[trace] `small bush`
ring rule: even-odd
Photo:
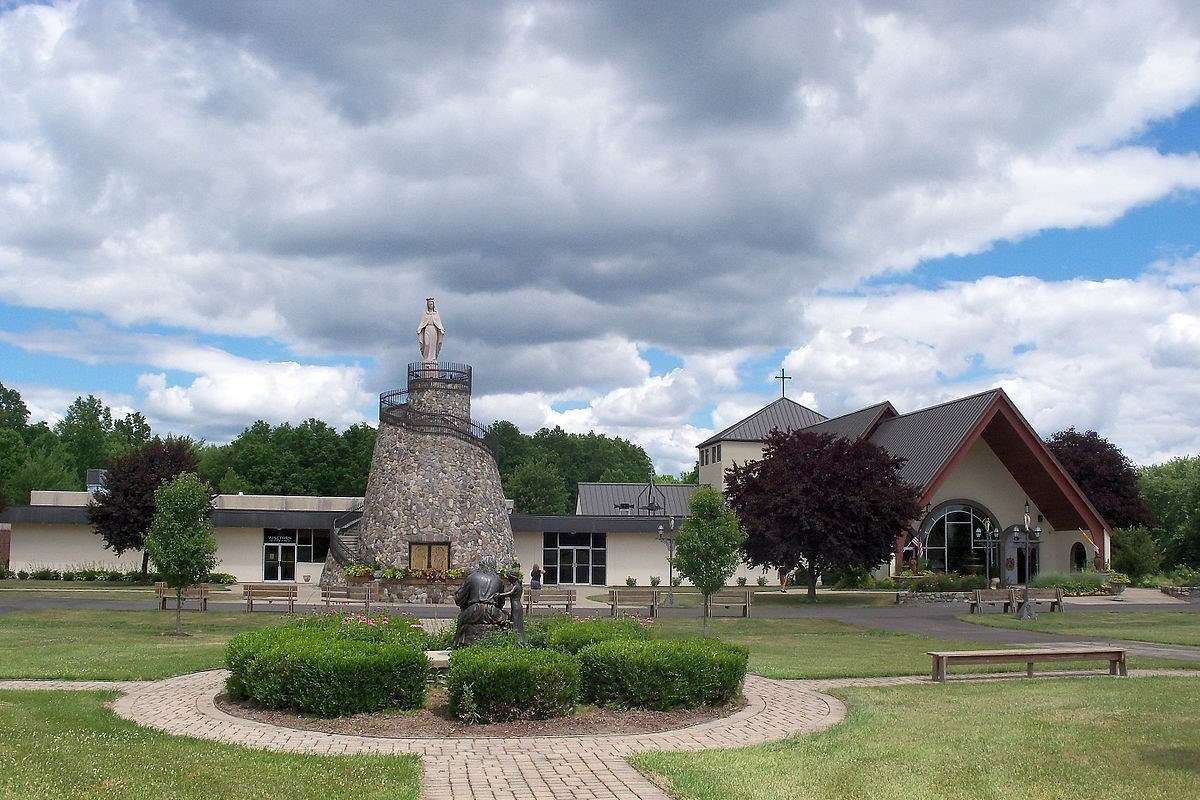
[[[646,625],[637,619],[627,618],[616,619],[568,619],[546,627],[545,646],[557,650],[574,654],[587,647],[598,642],[614,640],[643,640],[649,637]]]
[[[77,579],[77,575],[75,572],[67,571],[62,571],[59,578],[63,581],[69,581],[73,582]]]
[[[756,584],[761,587],[767,585],[767,579],[765,575],[759,575],[756,579]]]
[[[739,587],[745,587],[747,584],[747,578],[743,576],[736,578],[736,582]]]
[[[326,717],[377,711],[387,708],[415,709],[424,704],[429,668],[423,650],[403,639],[380,641],[357,639],[328,624],[305,622],[275,626],[236,635],[226,646],[226,665],[230,672],[226,687],[231,698],[249,698],[266,707],[293,709]]]
[[[0,579],[11,579],[15,577],[15,573],[6,567],[0,567]]]
[[[32,579],[37,580],[60,580],[61,574],[58,570],[51,568],[39,568],[30,573]]]
[[[1185,565],[1178,565],[1168,576],[1172,584],[1170,585],[1191,587],[1200,586],[1200,570],[1193,569]]]
[[[637,586],[637,578],[630,576],[628,576],[625,581],[627,587],[633,587]]]
[[[25,570],[19,570],[17,573],[17,578],[20,580],[27,580],[29,577],[29,573]]]
[[[934,573],[912,577],[903,577],[897,580],[888,579],[894,588],[917,592],[960,592],[986,588],[987,580],[981,576],[966,576],[950,573]],[[872,587],[881,589],[883,581],[872,582]]]
[[[602,705],[668,710],[672,708],[727,704],[735,699],[740,691],[747,670],[748,652],[746,648],[710,639],[657,641],[618,640],[596,643],[579,653],[584,702]]]
[[[680,587],[682,584],[684,579],[683,576],[676,575],[671,580],[671,585],[674,587]]]
[[[225,573],[211,573],[206,577],[205,582],[218,585],[231,585],[237,583],[237,579],[234,575]]]
[[[881,578],[875,582],[875,588],[885,592],[892,592],[896,591],[896,582],[889,577],[885,578]]]
[[[1143,578],[1158,571],[1162,560],[1160,552],[1153,532],[1144,527],[1114,528],[1112,538],[1112,554],[1113,568],[1128,575],[1134,583],[1140,583]]]
[[[658,587],[661,583],[661,576],[651,576],[649,580],[651,587]]]
[[[363,564],[348,564],[343,567],[343,574],[348,578],[363,578],[373,576],[373,570],[371,566]]]
[[[448,677],[449,709],[455,717],[471,722],[490,722],[525,719],[543,719],[571,714],[579,699],[580,680],[579,660],[571,654],[536,648],[474,646],[457,650],[451,654]]]

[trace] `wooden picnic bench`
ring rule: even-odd
[[[244,598],[247,605],[246,612],[252,612],[255,601],[270,603],[275,602],[287,602],[289,613],[293,612],[298,596],[298,585],[294,583],[281,583],[265,582],[263,583],[246,583],[242,585]]]
[[[183,589],[182,598],[185,604],[189,600],[198,602],[200,611],[206,612],[210,590],[207,585],[200,584],[188,585]],[[175,590],[170,588],[166,583],[161,581],[154,584],[154,590],[162,610],[166,610],[168,598],[173,598],[177,596]]]
[[[1003,613],[1007,613],[1016,607],[1013,596],[1013,589],[982,589],[974,590],[968,601],[970,614],[982,613],[984,605],[1001,605]]]
[[[948,667],[952,664],[970,664],[1016,662],[1026,662],[1028,676],[1033,678],[1035,662],[1063,661],[1104,660],[1109,661],[1109,674],[1125,676],[1127,672],[1125,649],[1108,647],[1049,647],[1045,648],[998,650],[935,651],[927,652],[932,658],[932,680],[946,683]]]
[[[1048,604],[1051,612],[1063,612],[1064,591],[1061,587],[1055,588],[1031,588],[1029,590],[1030,602],[1036,607],[1040,604]],[[1014,597],[1013,604],[1014,609],[1018,609],[1024,601],[1024,588],[1013,588]]]
[[[345,588],[323,589],[321,593],[322,600],[326,606],[335,605],[362,605],[368,614],[372,603],[380,603],[380,593],[379,586],[373,582],[359,586],[350,586]]]
[[[619,587],[609,588],[609,602],[612,617],[617,617],[619,608],[648,608],[650,617],[657,617],[659,602],[659,590],[633,587],[629,588]]]
[[[753,591],[749,589],[734,589],[730,590],[720,590],[714,593],[708,598],[704,608],[704,616],[712,617],[712,607],[719,606],[728,609],[737,607],[741,609],[741,616],[747,618],[751,617],[752,597]]]
[[[538,590],[531,590],[526,596],[526,612],[531,614],[534,607],[541,607],[550,608],[562,605],[567,613],[571,612],[576,602],[577,596],[577,590],[572,588],[560,588],[549,587]]]

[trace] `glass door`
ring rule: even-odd
[[[274,544],[264,544],[264,560],[263,571],[264,581],[278,581],[280,573],[280,545]]]
[[[292,544],[264,544],[263,581],[294,581],[296,565],[296,546]]]
[[[560,547],[558,551],[559,557],[559,583],[568,584],[574,582],[575,566],[575,549],[571,547]]]

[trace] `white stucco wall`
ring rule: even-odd
[[[90,567],[119,570],[141,568],[142,554],[136,551],[127,551],[118,557],[111,551],[103,547],[104,542],[89,525],[66,524],[52,525],[21,523],[12,524],[10,568],[14,571],[42,568],[75,569]]]
[[[249,581],[261,581],[263,576],[263,528],[229,528],[219,527],[214,530],[218,545],[217,555],[218,564],[214,571],[234,575],[240,582]]]
[[[740,465],[753,461],[761,459],[763,450],[761,443],[753,442],[726,441],[721,443],[721,461],[700,466],[698,478],[699,483],[710,485],[724,492],[724,474],[735,462]]]

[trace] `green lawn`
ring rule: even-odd
[[[1120,639],[1169,644],[1200,646],[1200,610],[1072,610],[1062,613],[1040,613],[1033,623],[1021,621],[1010,615],[990,614],[962,615],[960,619],[977,624],[1008,628],[1021,628],[1035,631],[1086,636],[1099,639]]]
[[[206,613],[184,612],[184,630],[192,635],[181,639],[164,635],[173,628],[174,613],[157,611],[73,610],[0,613],[0,678],[139,679],[152,679],[221,667],[225,642],[238,631],[277,622],[283,618],[277,614],[210,611]]]
[[[153,585],[103,581],[76,581],[19,579],[0,579],[0,591],[67,591],[76,590],[103,591],[124,593],[129,592],[153,593],[154,589]],[[231,587],[223,584],[208,584],[210,592],[229,592]]]
[[[352,798],[359,800],[417,800],[420,786],[419,762],[415,756],[343,756],[323,757],[270,753],[154,732],[115,717],[101,704],[113,695],[100,693],[0,691],[0,798],[67,798],[209,800],[215,798],[313,800]]]
[[[676,794],[687,800],[768,800],[784,798],[891,800],[898,798],[939,800],[1103,798],[1110,800],[1169,800],[1194,796],[1200,781],[1200,681],[1189,678],[1124,679],[1090,678],[844,690],[851,711],[848,722],[820,734],[747,749],[634,756],[636,765],[665,776]]]
[[[728,588],[734,590],[749,588],[755,591],[753,602],[754,606],[800,606],[823,605],[850,606],[895,606],[895,592],[833,592],[819,591],[815,603],[809,600],[805,591],[794,589],[784,594],[776,589],[754,586],[746,587],[733,586]],[[676,587],[673,591],[676,596],[675,608],[699,608],[702,604],[701,596],[694,587]],[[589,599],[607,604],[609,595],[605,592],[588,595]],[[656,587],[663,592],[668,591],[663,587]]]
[[[929,650],[995,649],[997,645],[981,642],[947,641],[919,635],[853,626],[834,620],[804,618],[798,619],[710,619],[708,634],[750,648],[750,668],[752,672],[771,678],[804,678],[871,677],[928,673],[930,668]],[[659,619],[653,625],[654,635],[672,638],[699,636],[703,633],[701,620]],[[1129,664],[1134,667],[1168,667],[1200,669],[1200,662],[1184,662],[1132,657]],[[1107,666],[1093,662],[1077,664],[1071,663],[1050,666],[1046,669],[1094,669]],[[1013,671],[1013,664],[977,667],[975,671]]]

